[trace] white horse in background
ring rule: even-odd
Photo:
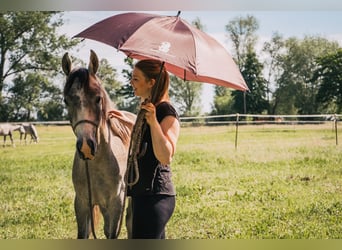
[[[30,135],[31,139],[30,138],[30,143],[35,142],[33,143],[38,143],[39,140],[38,133],[34,125],[30,123],[25,123],[21,124],[24,129],[24,131],[22,132],[20,132],[20,142],[22,142],[22,136],[24,135],[25,144],[27,144],[27,135]]]
[[[21,125],[16,125],[8,123],[3,123],[5,124],[0,124],[0,135],[4,136],[3,148],[4,147],[6,146],[6,137],[9,136],[11,141],[12,146],[15,147],[15,145],[13,139],[13,131],[18,131],[21,133],[19,134],[25,133],[25,130],[23,126]]]

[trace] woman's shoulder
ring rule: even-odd
[[[173,105],[169,102],[168,101],[164,101],[164,102],[159,103],[156,108],[157,116],[159,122],[165,117],[170,115],[175,117],[175,118],[179,119],[179,116],[176,110]]]

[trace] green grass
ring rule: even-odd
[[[237,146],[235,150],[235,126],[229,126],[182,128],[175,156],[172,165],[174,182],[177,189],[177,199],[176,210],[167,227],[167,237],[175,239],[340,239],[342,235],[342,147],[335,144],[335,135],[330,123],[325,125],[274,125],[240,126]],[[8,147],[0,148],[0,239],[67,239],[76,237],[76,225],[73,207],[74,194],[71,179],[71,168],[75,145],[75,139],[69,126],[37,126],[41,140],[38,144],[20,145],[16,136],[16,148]],[[104,238],[100,227],[97,233],[99,238]],[[123,228],[120,238],[125,238],[125,229]]]

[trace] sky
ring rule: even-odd
[[[200,10],[198,11],[186,10],[181,12],[181,17],[190,23],[198,17],[204,26],[204,31],[213,37],[226,48],[229,53],[232,53],[231,45],[224,27],[233,19],[237,17],[245,17],[252,14],[259,22],[259,30],[256,32],[259,38],[257,51],[265,41],[269,41],[273,34],[277,32],[285,38],[292,37],[302,38],[306,35],[318,35],[333,41],[337,41],[342,47],[342,10],[338,9],[337,11],[329,10],[316,10],[312,11],[304,10],[293,10],[289,11],[279,10],[270,10],[266,11],[250,10],[252,11],[242,10],[230,11],[226,10],[220,11],[219,10],[207,11]],[[93,24],[108,17],[124,12],[135,12],[133,11],[66,11],[64,14],[65,25],[61,27],[60,32],[70,37],[72,37]],[[116,68],[119,75],[119,80],[125,80],[120,77],[121,71],[125,66],[123,62],[125,55],[121,52],[110,46],[94,41],[86,39],[83,43],[79,51],[69,51],[70,54],[81,58],[83,61],[88,62],[89,54],[89,50],[92,49],[96,52],[99,58],[106,58],[114,68]],[[202,96],[201,98],[202,112],[210,112],[213,98],[213,85],[204,83]],[[142,11],[163,15],[176,15],[178,11]]]

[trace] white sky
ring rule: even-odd
[[[286,38],[293,36],[301,38],[307,35],[318,35],[338,42],[342,47],[342,11],[182,11],[181,17],[187,21],[191,22],[198,17],[204,26],[204,31],[216,39],[231,53],[230,45],[226,35],[225,26],[228,22],[237,17],[242,16],[252,15],[259,21],[259,29],[257,33],[259,37],[259,44],[269,40],[274,32],[278,32]],[[110,16],[121,13],[117,11],[69,11],[64,13],[65,25],[62,27],[61,32],[71,37],[97,22]],[[122,52],[118,52],[115,48],[109,46],[98,42],[86,39],[82,48],[78,51],[70,51],[70,54],[79,57],[86,62],[88,62],[89,54],[89,50],[92,49],[98,54],[99,58],[106,58],[117,71],[120,76],[121,70],[125,66],[123,60],[125,56]],[[213,85],[209,84],[204,84],[202,99],[202,112],[210,112],[213,94]],[[178,11],[143,11],[164,15],[176,15]]]

